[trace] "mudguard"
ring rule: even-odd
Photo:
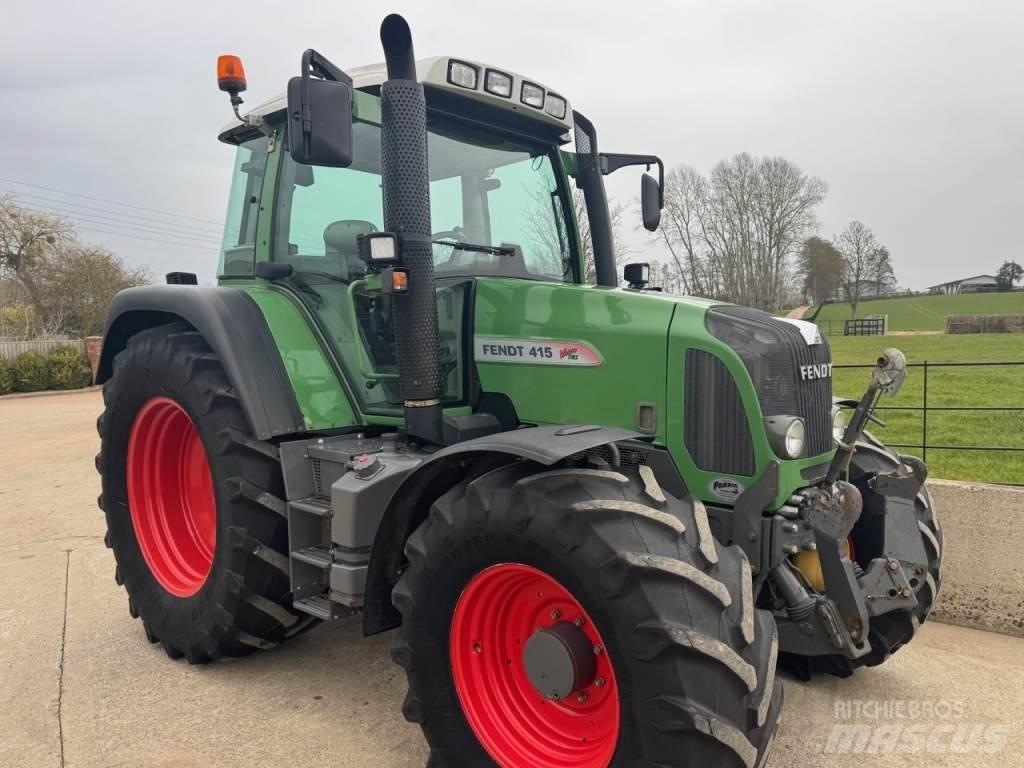
[[[398,579],[406,540],[426,517],[433,502],[473,472],[489,469],[519,458],[550,466],[568,457],[603,445],[639,438],[641,434],[627,429],[587,425],[530,427],[492,434],[455,444],[433,454],[407,476],[395,492],[378,528],[371,551],[367,574],[364,609],[364,634],[370,635],[399,626],[401,619],[391,602],[391,590]]]
[[[206,287],[167,285],[126,289],[115,296],[109,312],[101,357],[97,373],[97,383],[103,383],[111,377],[114,357],[123,350],[132,334],[163,324],[185,321],[203,336],[217,355],[240,401],[254,435],[261,440],[305,430],[304,420],[278,349],[260,309],[244,290],[231,287]]]

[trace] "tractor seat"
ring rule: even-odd
[[[363,220],[339,220],[330,224],[324,231],[325,254],[328,258],[337,257],[339,264],[341,277],[347,280],[353,280],[366,274],[366,266],[358,255],[358,237],[378,231],[376,226],[371,222]]]

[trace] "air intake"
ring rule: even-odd
[[[735,381],[724,364],[718,357],[700,350],[691,349],[686,352],[684,378],[684,443],[698,469],[736,475],[751,476],[756,472],[752,438],[746,415]]]

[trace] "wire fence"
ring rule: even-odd
[[[1024,413],[1024,401],[1017,405],[935,405],[929,403],[929,374],[937,369],[990,368],[1024,368],[1024,361],[979,361],[975,362],[961,361],[939,362],[923,361],[918,363],[908,363],[908,368],[918,368],[922,370],[922,402],[916,405],[879,405],[876,410],[882,410],[919,413],[921,420],[921,443],[889,443],[890,447],[921,450],[921,459],[927,461],[929,451],[958,451],[1003,453],[1011,456],[1024,454],[1024,447],[1004,445],[954,445],[929,442],[929,414],[957,412],[970,413]],[[833,369],[870,369],[875,366],[869,364],[835,364]],[[1002,483],[1012,485],[1024,485],[1024,470],[1020,482]],[[1005,434],[1010,435],[1011,422],[1007,421]],[[1024,385],[1016,391],[1024,395]]]

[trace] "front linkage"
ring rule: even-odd
[[[818,484],[795,493],[780,509],[767,517],[763,511],[778,492],[778,464],[772,462],[753,485],[739,497],[733,510],[709,510],[724,537],[745,549],[754,573],[754,595],[759,595],[761,606],[772,609],[779,627],[780,648],[788,658],[824,659],[837,656],[850,661],[840,664],[803,664],[805,675],[816,668],[842,673],[863,663],[877,663],[896,648],[872,648],[871,620],[892,612],[918,616],[919,608],[930,608],[936,581],[928,579],[931,565],[942,553],[927,551],[921,516],[914,505],[923,504],[925,517],[931,517],[930,504],[922,491],[928,470],[918,458],[901,457],[864,437],[868,422],[882,423],[872,414],[881,395],[895,395],[906,375],[906,361],[902,353],[892,348],[881,355],[864,396],[859,400],[826,476]],[[870,467],[875,471],[861,472],[857,461],[859,451],[881,454],[887,468],[880,468],[878,458]],[[866,493],[871,496],[871,518],[862,521]],[[918,603],[923,587],[930,589],[927,607]],[[856,540],[866,541],[862,552],[853,545]]]

